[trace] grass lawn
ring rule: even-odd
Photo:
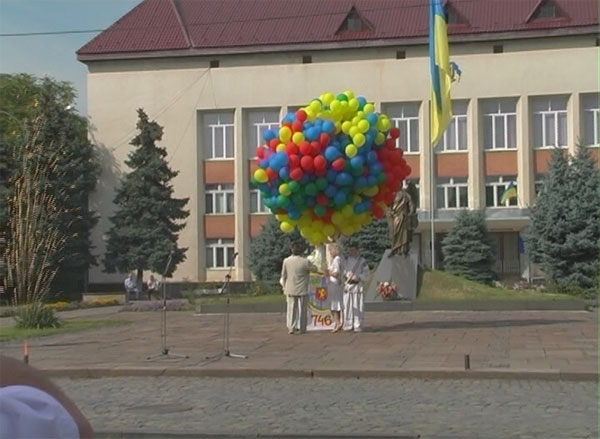
[[[122,325],[128,323],[120,320],[63,320],[61,326],[57,328],[31,329],[18,328],[14,326],[4,326],[0,327],[0,341],[17,340],[46,336],[66,332],[81,331],[91,329],[95,329],[101,327]]]
[[[576,297],[568,295],[539,292],[532,290],[514,290],[506,288],[497,288],[462,278],[443,271],[425,271],[423,274],[423,282],[417,300],[422,301],[465,300],[473,301],[474,300],[570,300],[576,299]]]
[[[243,295],[245,296],[236,296],[232,295],[230,303],[232,305],[265,304],[280,303],[285,303],[285,296],[281,293],[277,294],[270,294],[255,296]],[[225,297],[204,297],[195,300],[197,304],[205,304],[209,305],[220,304],[225,304]]]

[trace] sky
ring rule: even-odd
[[[14,73],[23,72],[39,76],[50,76],[56,79],[70,82],[75,86],[78,97],[75,107],[83,114],[87,113],[86,79],[87,69],[86,65],[77,61],[75,52],[100,32],[93,32],[50,35],[33,35],[11,36],[6,34],[18,34],[98,30],[105,29],[138,4],[142,0],[0,0],[0,73]]]

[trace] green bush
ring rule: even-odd
[[[251,284],[249,292],[251,296],[261,296],[266,295],[281,294],[281,287],[278,281],[256,281]]]
[[[38,302],[34,302],[21,308],[16,311],[14,316],[17,328],[33,328],[37,329],[46,328],[58,328],[61,324],[59,320],[56,316],[53,309]]]

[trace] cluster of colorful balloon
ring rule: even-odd
[[[359,231],[362,226],[384,216],[387,206],[394,201],[395,194],[411,171],[403,158],[403,151],[394,147],[400,131],[392,127],[387,115],[375,112],[374,106],[363,97],[356,97],[352,91],[346,91],[336,96],[332,93],[325,93],[296,112],[285,116],[278,131],[268,129],[264,134],[265,144],[258,147],[257,154],[258,167],[252,175],[252,184],[261,190],[264,204],[277,216],[282,231],[291,232],[297,226],[302,236],[312,244],[317,245],[342,234],[348,236]]]

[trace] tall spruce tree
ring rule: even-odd
[[[495,277],[492,267],[496,259],[496,249],[487,229],[484,212],[478,211],[462,210],[458,215],[454,226],[447,235],[442,242],[442,249],[444,256],[444,267],[447,271],[472,280],[486,283],[490,283]]]
[[[137,127],[140,133],[129,143],[135,147],[125,162],[131,170],[123,179],[114,199],[116,210],[111,217],[112,226],[108,232],[107,249],[103,261],[106,272],[125,272],[136,270],[138,285],[142,285],[144,269],[163,274],[171,254],[172,260],[166,275],[170,276],[180,262],[184,261],[187,248],[177,247],[178,233],[185,225],[182,221],[190,214],[184,208],[189,198],[181,199],[173,198],[173,188],[170,181],[179,173],[170,169],[165,159],[167,153],[165,149],[155,144],[162,139],[163,128],[154,121],[150,121],[144,110],[139,109]]]
[[[297,242],[306,245],[305,241],[296,228],[291,234],[281,231],[279,222],[271,216],[262,228],[258,236],[253,239],[250,245],[250,259],[249,266],[251,271],[257,280],[266,281],[274,281],[280,278],[281,271],[283,260],[291,254],[291,249],[292,243]]]

